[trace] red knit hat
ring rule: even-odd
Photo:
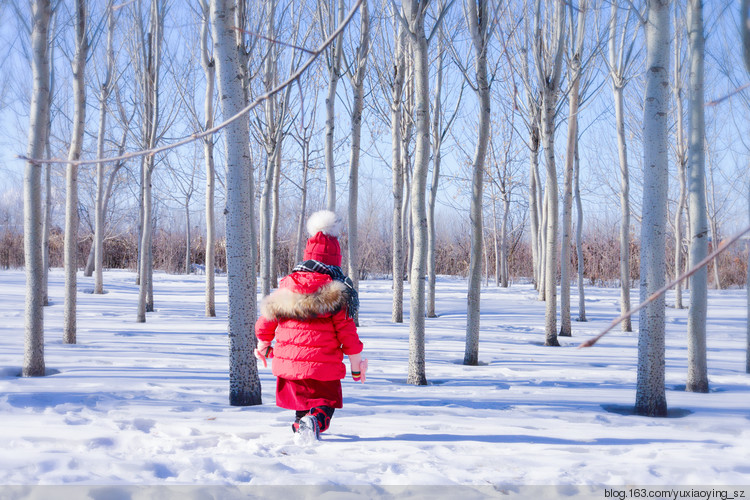
[[[337,237],[340,235],[341,220],[334,212],[328,211],[320,211],[311,215],[307,222],[307,228],[310,235],[303,256],[304,260],[316,260],[328,265],[340,266],[342,259],[340,245]]]

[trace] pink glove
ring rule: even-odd
[[[273,349],[270,342],[260,341],[259,340],[256,350],[254,351],[255,357],[263,362],[264,367],[267,367],[267,359],[273,358]]]
[[[365,358],[360,361],[359,367],[359,371],[355,371],[353,366],[352,369],[352,377],[354,381],[361,381],[361,383],[364,383],[366,379],[366,373],[368,365],[367,359]]]

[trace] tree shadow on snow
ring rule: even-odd
[[[635,413],[635,407],[627,405],[602,405],[601,407],[608,412],[626,416],[640,416]],[[688,409],[672,408],[667,409],[667,418],[682,418],[692,414],[694,412]],[[650,418],[649,416],[644,418]]]
[[[476,442],[494,444],[528,444],[561,445],[610,446],[622,446],[649,445],[657,443],[691,443],[718,444],[714,441],[689,440],[681,439],[655,439],[635,438],[631,439],[605,438],[586,440],[578,440],[566,439],[544,436],[522,435],[485,435],[441,434],[426,434],[409,433],[390,436],[368,437],[360,437],[355,435],[337,434],[332,434],[323,438],[324,442],[385,442],[392,441],[421,442]]]

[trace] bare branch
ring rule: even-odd
[[[234,115],[218,125],[203,132],[194,134],[168,145],[137,151],[114,157],[88,160],[81,160],[73,161],[61,159],[49,159],[29,158],[24,155],[17,155],[16,158],[36,164],[56,163],[80,165],[93,164],[125,160],[157,154],[195,141],[219,131],[243,116],[296,81],[335,40],[346,28],[361,4],[363,0],[358,0],[339,27],[335,30],[302,66],[281,84],[255,99],[254,101]]]

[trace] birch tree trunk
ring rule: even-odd
[[[366,0],[360,6],[360,38],[354,63],[354,69],[350,76],[353,91],[351,118],[351,154],[350,158],[348,224],[348,274],[357,290],[359,289],[360,262],[358,256],[358,197],[359,171],[362,116],[364,101],[364,82],[369,54],[370,34],[369,8]]]
[[[278,140],[277,128],[279,124],[276,120],[276,107],[277,101],[274,96],[264,101],[265,115],[265,125],[262,126],[266,153],[265,173],[260,202],[260,267],[261,295],[264,297],[270,294],[271,290],[272,259],[272,194],[275,176],[276,158],[280,151]],[[274,55],[274,46],[270,41],[265,56],[263,82],[266,93],[274,87],[277,66]],[[265,5],[269,8],[266,31],[266,37],[269,41],[275,38],[275,17],[276,5],[273,1]]]
[[[427,208],[428,231],[427,286],[427,317],[433,318],[437,317],[435,309],[436,275],[436,238],[435,209],[439,183],[441,162],[442,130],[442,90],[444,57],[442,25],[439,29],[438,39],[434,97],[433,106],[432,136],[433,140],[433,169]]]
[[[694,267],[708,255],[708,227],[706,201],[705,163],[704,68],[703,0],[688,0],[688,33],[690,57],[689,99],[689,153],[687,173],[688,181],[688,209],[690,213],[690,268]],[[707,370],[706,347],[707,277],[707,269],[705,265],[692,276],[687,328],[688,346],[688,369],[686,391],[707,393],[709,389]]]
[[[710,202],[707,202],[706,209],[707,211],[708,223],[710,230],[710,234],[714,243],[714,248],[718,248],[721,242],[721,236],[719,232],[718,221],[719,216],[716,201],[716,187],[714,182],[713,167],[709,156],[708,168],[710,195]],[[722,287],[719,271],[719,255],[713,259],[712,264],[715,286],[716,289],[721,289]],[[707,193],[704,200],[708,197]],[[705,161],[704,166],[705,169]]]
[[[206,189],[205,200],[206,222],[205,263],[205,313],[207,317],[215,317],[215,212],[214,208],[215,200],[215,179],[214,148],[214,136],[208,136],[203,140],[206,175]],[[208,41],[210,29],[210,10],[206,0],[201,0],[202,15],[201,36],[201,65],[204,71],[206,82],[204,105],[204,130],[212,128],[214,123],[214,108],[215,62],[208,48]]]
[[[256,291],[255,254],[253,248],[256,242],[252,222],[254,218],[254,187],[249,145],[249,121],[246,114],[224,128],[227,172],[226,241],[228,288],[228,314],[230,395],[229,402],[234,406],[261,405],[261,387],[258,375],[256,358],[252,354],[257,344],[254,333],[257,297]],[[211,0],[212,31],[216,61],[221,109],[224,117],[233,116],[244,108],[246,101],[240,64],[240,50],[235,41],[234,19],[236,6],[231,0]]]
[[[501,285],[504,289],[509,287],[509,267],[508,262],[509,258],[508,251],[508,222],[510,210],[510,193],[507,189],[502,193],[503,201],[503,213],[501,226],[500,245],[501,280]]]
[[[272,197],[271,230],[270,244],[271,248],[270,273],[269,280],[271,288],[276,288],[278,283],[278,232],[280,212],[279,207],[279,190],[281,174],[282,150],[284,135],[281,130],[284,118],[281,116],[280,130],[278,142],[278,151],[275,157]]]
[[[609,66],[615,109],[615,115],[620,173],[620,229],[619,233],[620,253],[619,269],[620,275],[620,313],[623,314],[630,309],[630,194],[629,169],[627,155],[624,106],[624,87],[627,82],[625,77],[626,65],[623,61],[625,49],[624,44],[629,18],[625,22],[618,47],[618,26],[617,15],[619,6],[613,2],[611,9],[609,45]],[[627,317],[621,324],[622,331],[631,332],[632,328],[631,318]]]
[[[580,161],[578,149],[578,144],[576,144],[575,155],[574,190],[576,205],[577,217],[576,234],[577,268],[579,313],[578,322],[587,322],[585,304],[584,275],[584,262],[582,242],[583,210],[580,189]]]
[[[416,0],[407,0],[402,5],[404,15],[409,25],[409,36],[412,48],[414,77],[414,98],[416,141],[413,178],[411,185],[411,215],[414,233],[414,252],[412,259],[410,282],[410,346],[407,383],[414,385],[426,385],[425,356],[425,283],[427,248],[427,227],[425,201],[426,181],[430,156],[429,81],[428,44],[424,29],[425,11],[430,2],[420,2]]]
[[[68,162],[66,170],[66,209],[64,247],[65,288],[65,299],[63,329],[63,342],[67,344],[76,344],[76,329],[77,263],[78,257],[77,253],[79,220],[78,211],[78,165]],[[84,133],[86,105],[86,92],[84,80],[85,67],[88,50],[88,41],[86,35],[86,0],[76,0],[76,51],[73,63],[73,82],[74,112],[72,136],[68,157],[68,161],[76,161],[80,159]]]
[[[464,360],[465,365],[478,365],[480,315],[481,271],[483,240],[483,184],[491,115],[490,86],[487,73],[487,47],[490,37],[488,11],[488,2],[484,0],[468,0],[465,5],[465,12],[474,48],[476,77],[476,91],[480,106],[478,136],[472,164],[472,195],[470,209],[471,231],[471,240],[468,285],[466,341]]]
[[[539,143],[539,113],[537,112],[531,119],[529,158],[530,162],[529,185],[529,201],[531,244],[532,254],[532,261],[534,280],[534,284],[537,290],[541,290],[540,275],[540,240],[539,236],[540,226],[538,193],[542,188],[538,181]]]
[[[45,192],[43,208],[42,249],[42,260],[43,278],[42,282],[43,306],[50,306],[48,292],[48,282],[49,260],[50,239],[52,208],[52,185],[51,174],[52,164],[45,164],[43,168],[44,170],[44,188]],[[51,106],[54,93],[55,82],[54,59],[54,44],[49,44],[47,59],[47,63],[49,78],[47,90],[46,119],[44,145],[44,149],[48,159],[52,157],[49,137],[50,138],[52,125]],[[54,13],[52,13],[48,22],[48,32],[54,33],[55,29],[55,22]]]
[[[575,45],[570,62],[570,73],[571,87],[568,97],[569,101],[569,114],[565,172],[563,194],[563,226],[561,247],[560,314],[561,319],[560,336],[572,336],[570,309],[571,258],[570,254],[572,233],[573,174],[575,167],[575,159],[578,140],[578,113],[580,98],[580,84],[587,10],[587,4],[585,0],[580,0],[577,13],[570,5],[571,11],[570,36],[575,38]],[[575,33],[572,31],[575,24]]]
[[[402,207],[403,201],[403,161],[401,153],[402,132],[402,97],[406,65],[404,51],[405,39],[404,28],[399,24],[397,29],[396,52],[394,58],[394,78],[391,91],[392,179],[393,208],[392,229],[392,246],[393,260],[392,264],[393,288],[392,321],[396,323],[403,323],[403,268],[404,264],[403,251]]]
[[[678,29],[678,21],[677,8],[674,12],[675,26],[675,43],[674,54],[675,62],[673,91],[676,107],[676,152],[677,174],[679,185],[679,192],[674,219],[675,235],[674,274],[675,278],[681,275],[683,266],[682,258],[683,254],[682,243],[683,243],[682,222],[687,197],[686,182],[686,167],[687,159],[684,135],[683,110],[683,85],[682,80],[681,43],[682,36]],[[682,299],[683,291],[683,284],[680,280],[675,286],[675,308],[680,309],[684,308]]]
[[[99,162],[96,167],[95,231],[93,245],[94,249],[94,294],[104,294],[103,278],[104,215],[105,177],[105,164]],[[100,159],[104,157],[104,138],[106,131],[107,103],[111,90],[112,78],[114,67],[114,48],[113,44],[115,24],[114,13],[110,4],[107,10],[108,21],[107,36],[107,67],[105,77],[101,87],[99,99],[99,123],[97,143],[97,157]]]
[[[329,80],[328,91],[325,101],[326,108],[325,149],[326,183],[326,194],[327,210],[335,212],[336,202],[336,183],[334,157],[335,119],[335,104],[338,81],[341,77],[341,63],[343,52],[343,35],[331,45],[326,54]],[[327,31],[332,31],[343,22],[345,11],[344,0],[319,0],[320,21],[325,35]]]
[[[557,305],[556,296],[557,292],[558,236],[558,187],[555,154],[555,121],[564,48],[565,26],[565,7],[562,3],[555,6],[552,22],[554,29],[548,41],[549,47],[542,49],[543,40],[541,25],[541,0],[537,0],[535,12],[535,29],[536,33],[534,49],[537,58],[536,62],[538,79],[542,88],[542,135],[545,153],[546,167],[546,194],[547,198],[545,268],[545,346],[560,346],[557,337]]]
[[[646,24],[646,45],[647,49],[643,128],[644,149],[643,217],[641,227],[640,301],[644,301],[664,285],[666,275],[665,244],[667,206],[668,160],[669,58],[671,34],[669,12],[670,0],[648,0],[648,18]],[[667,405],[665,391],[665,301],[662,295],[640,311],[639,321],[638,359],[635,414],[647,416],[667,416]]]
[[[23,377],[36,376],[43,376],[45,372],[44,350],[43,291],[44,270],[42,266],[42,242],[41,165],[32,161],[27,161],[24,174],[24,251],[26,280],[25,301],[25,333],[24,356],[22,372]],[[46,0],[35,0],[32,4],[32,29],[31,38],[33,85],[30,108],[29,130],[27,154],[29,158],[41,158],[45,151],[46,133],[49,119],[49,95],[50,89],[49,42],[48,33],[51,13],[50,2]]]
[[[540,292],[541,286],[540,260],[541,256],[540,247],[540,213],[541,209],[539,201],[542,188],[539,182],[538,173],[539,149],[540,139],[539,135],[540,123],[540,107],[533,89],[531,73],[529,67],[529,49],[532,44],[530,40],[534,37],[529,24],[528,16],[524,16],[523,20],[524,26],[525,42],[518,48],[522,55],[522,72],[528,109],[528,121],[529,139],[528,143],[529,151],[529,203],[533,280],[535,288]],[[524,5],[525,9],[529,9],[527,1]]]
[[[143,99],[142,127],[144,144],[147,150],[156,146],[159,115],[159,82],[164,4],[159,0],[152,0],[150,8],[150,31],[147,36],[141,28],[144,64],[142,77]],[[152,177],[155,161],[153,154],[142,159],[142,178],[141,182],[142,210],[139,268],[139,291],[136,322],[146,322],[146,312],[154,311],[153,289],[152,222]]]
[[[191,248],[191,238],[190,219],[189,198],[187,198],[185,205],[186,234],[185,264],[184,262],[185,275],[190,274],[191,268],[190,270],[192,257]]]

